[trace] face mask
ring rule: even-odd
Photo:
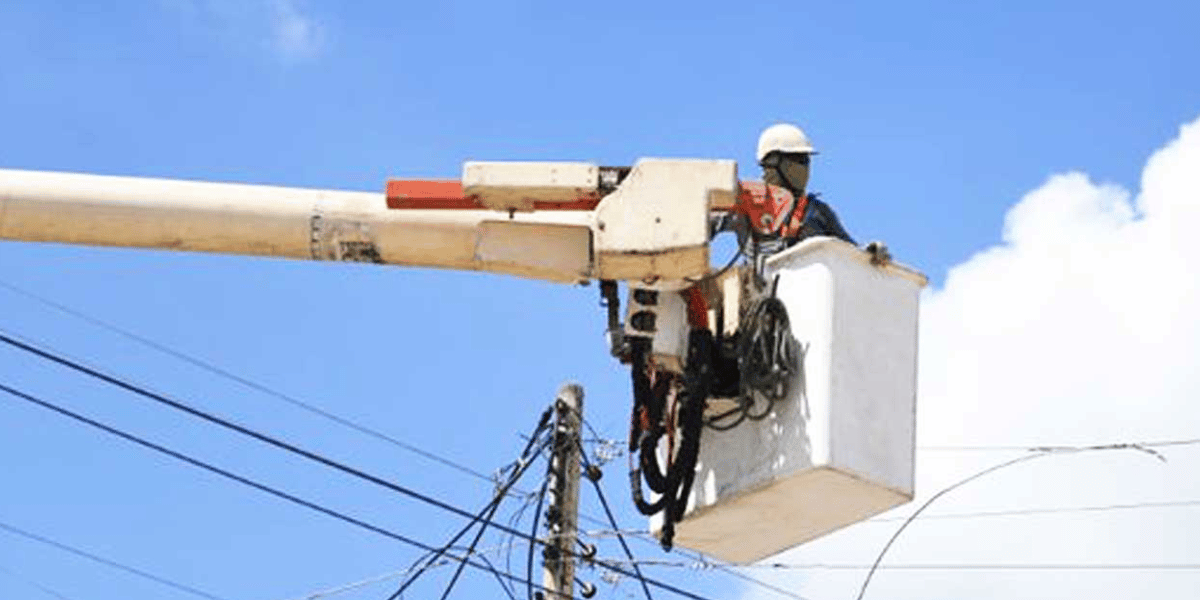
[[[809,175],[809,155],[801,154],[799,155],[771,155],[763,162],[764,172],[764,183],[785,187],[799,195],[804,195]]]
[[[765,167],[763,173],[763,179],[766,184],[777,186],[786,187],[786,186],[779,172],[778,167]]]
[[[778,171],[784,182],[797,196],[803,196],[805,192],[806,187],[809,177],[809,165],[785,158],[779,166]]]

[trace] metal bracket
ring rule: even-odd
[[[319,213],[314,213],[310,219],[310,251],[314,260],[327,260],[343,262],[358,262],[382,264],[383,260],[372,236],[370,228],[366,223],[355,221],[330,219]]]

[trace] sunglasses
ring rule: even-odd
[[[760,165],[763,167],[776,168],[780,166],[785,158],[805,166],[810,165],[811,155],[806,153],[790,153],[772,152],[762,159]]]

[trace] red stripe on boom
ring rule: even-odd
[[[481,210],[490,208],[482,203],[477,195],[466,195],[460,182],[449,180],[388,180],[386,190],[387,207],[391,209],[470,209]],[[595,192],[584,192],[574,199],[565,201],[534,201],[532,205],[534,210],[592,210],[600,203],[601,195]]]

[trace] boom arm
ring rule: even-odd
[[[703,275],[708,269],[708,215],[711,208],[732,206],[738,190],[734,161],[646,159],[638,162],[618,183],[602,181],[600,168],[582,163],[468,163],[459,187],[433,182],[391,182],[388,194],[13,170],[0,170],[0,239],[365,262],[494,272],[571,283],[589,279],[676,280]]]

